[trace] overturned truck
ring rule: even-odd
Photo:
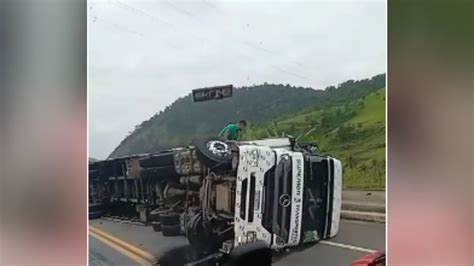
[[[230,142],[214,139],[195,141],[192,146],[169,150],[154,154],[145,154],[91,163],[89,167],[89,216],[93,218],[104,215],[114,217],[127,216],[152,225],[155,231],[159,231],[165,236],[185,235],[192,246],[203,253],[211,253],[216,251],[229,252],[235,247],[261,240],[270,247],[276,250],[332,237],[338,233],[341,205],[342,173],[341,162],[334,158],[316,154],[311,145],[297,145],[292,137],[251,141]]]

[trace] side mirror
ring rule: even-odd
[[[304,150],[313,154],[317,154],[319,150],[319,147],[317,143],[298,143],[297,145],[299,148]]]
[[[266,243],[261,241],[251,243],[247,244],[234,248],[229,255],[228,266],[254,265],[265,266],[270,266],[272,262],[272,252]]]
[[[285,136],[289,139],[291,147],[291,150],[294,150],[295,148],[296,142],[296,138],[294,136],[286,134],[288,135]]]

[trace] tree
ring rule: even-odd
[[[379,169],[377,169],[378,167],[378,163],[376,159],[374,158],[372,158],[370,162],[370,166],[372,170],[374,173],[375,177],[378,177],[377,170]]]
[[[354,131],[355,131],[353,126],[351,125],[347,125],[349,126],[343,126],[339,128],[337,132],[337,136],[341,141],[345,141],[348,140],[354,136]]]
[[[367,165],[366,164],[362,164],[359,168],[360,170],[363,174],[364,176],[366,174],[367,170]]]
[[[351,177],[353,174],[353,170],[355,163],[354,159],[352,155],[349,155],[348,159],[347,157],[347,165],[350,171]]]
[[[315,116],[308,113],[304,119],[314,127],[320,120],[322,125],[318,126],[318,134],[327,134],[339,124],[341,118],[336,116],[333,107],[342,105],[353,101],[375,91],[385,87],[385,73],[369,79],[341,83],[338,87],[331,86],[323,90],[314,90],[305,88],[271,84],[267,84],[236,88],[232,98],[216,101],[194,103],[190,94],[177,100],[165,108],[159,111],[130,134],[122,140],[111,156],[116,157],[145,152],[152,152],[163,149],[171,148],[177,145],[189,145],[189,140],[195,137],[207,135],[214,135],[224,126],[230,122],[235,122],[242,118],[261,125],[256,134],[265,137],[266,127],[272,125],[270,121],[278,119],[285,115],[289,117],[304,110],[310,110],[314,111],[327,110],[324,114]],[[346,119],[349,114],[344,111],[342,119]],[[295,124],[295,130],[299,129],[299,124]],[[153,143],[153,147],[149,149],[149,143]],[[131,107],[136,103],[130,101]]]
[[[352,169],[354,166],[354,159],[352,155],[350,155],[347,160],[347,164],[350,169]]]

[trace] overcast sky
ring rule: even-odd
[[[120,142],[134,127],[172,103],[178,97],[187,95],[194,88],[226,84],[232,84],[237,87],[264,83],[278,83],[322,89],[330,85],[336,85],[348,79],[363,79],[386,71],[386,1],[308,1],[304,2],[286,1],[263,1],[256,3],[245,1],[226,2],[213,0],[201,1],[143,1],[111,0],[107,1],[92,1],[89,5],[89,129],[90,157],[105,159]]]

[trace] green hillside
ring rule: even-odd
[[[299,137],[299,142],[313,142],[317,143],[321,152],[341,159],[344,166],[344,186],[354,188],[385,188],[385,89],[380,89],[361,97],[323,109],[311,108],[297,113],[289,114],[265,124],[255,125],[249,129],[245,137],[249,139],[270,137],[271,136],[288,134]]]
[[[338,111],[336,107],[347,105],[385,86],[385,74],[380,74],[369,79],[359,80],[349,80],[335,86],[331,86],[323,90],[318,90],[279,84],[268,84],[256,85],[249,87],[235,88],[233,97],[217,101],[194,103],[190,94],[177,100],[172,104],[139,125],[127,136],[123,140],[117,148],[108,157],[116,157],[148,152],[155,152],[163,149],[190,144],[193,139],[211,136],[216,136],[220,129],[230,122],[235,122],[241,119],[247,119],[257,132],[248,132],[247,137],[258,133],[259,127],[275,120],[280,119],[289,126],[303,130],[318,123],[323,113],[325,118],[323,122],[328,123],[327,128],[333,127],[332,123],[339,125],[341,121],[333,121],[329,114]],[[305,114],[292,115],[305,109]],[[347,114],[342,118],[337,115],[337,119],[346,119]],[[318,126],[315,133],[321,134]],[[312,133],[307,137],[313,137]]]

